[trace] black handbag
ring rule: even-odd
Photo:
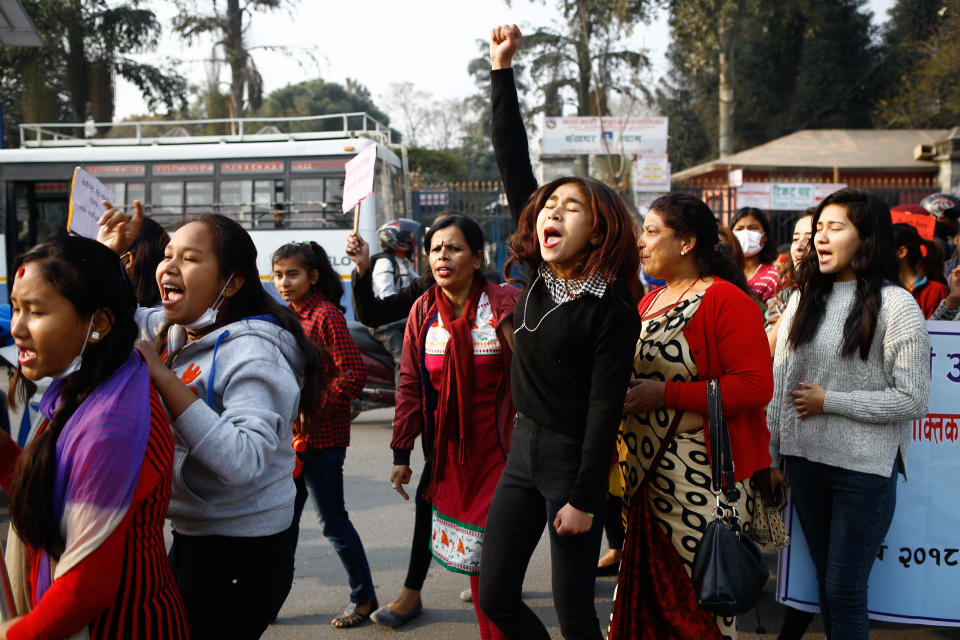
[[[727,617],[746,612],[755,605],[764,586],[769,578],[769,570],[758,547],[740,525],[740,520],[735,504],[741,495],[734,482],[734,470],[727,422],[722,413],[719,382],[715,379],[708,382],[708,399],[710,434],[712,489],[716,496],[714,518],[707,526],[694,557],[692,569],[692,580],[699,604],[706,611]],[[728,505],[721,504],[721,492]]]

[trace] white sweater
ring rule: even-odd
[[[844,325],[856,292],[856,281],[835,283],[827,301],[824,317],[812,341],[795,350],[787,342],[799,299],[799,293],[792,296],[783,315],[774,357],[774,394],[767,410],[767,422],[771,431],[770,450],[775,464],[781,455],[791,455],[845,469],[886,476],[890,474],[899,451],[905,464],[911,436],[910,421],[924,417],[927,411],[930,389],[930,344],[922,312],[909,292],[898,286],[887,284],[881,290],[882,301],[874,337],[867,360],[862,360],[858,352],[852,356],[841,357]],[[802,420],[797,418],[790,393],[802,382],[819,384],[827,389],[822,413]]]

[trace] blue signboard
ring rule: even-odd
[[[871,573],[868,590],[868,607],[872,619],[896,622],[960,627],[960,509],[954,492],[960,484],[960,322],[931,322],[927,323],[931,344],[931,398],[927,416],[912,424],[912,442],[907,455],[907,481],[899,476],[896,512]],[[815,612],[819,610],[815,571],[795,512],[789,504],[783,515],[791,536],[791,544],[779,554],[777,599],[795,608]]]

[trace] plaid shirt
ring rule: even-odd
[[[538,274],[543,278],[549,294],[554,303],[561,303],[571,301],[587,293],[602,299],[609,284],[598,272],[587,279],[574,279],[566,280],[556,277],[546,263],[541,263]]]
[[[338,370],[328,383],[314,417],[319,425],[317,434],[303,435],[309,449],[317,449],[349,446],[351,423],[350,400],[358,396],[362,390],[366,375],[360,352],[350,335],[344,316],[335,305],[325,299],[317,289],[298,310],[289,307],[298,317],[308,339],[326,348],[330,354]]]

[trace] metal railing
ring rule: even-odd
[[[112,146],[154,144],[181,144],[203,142],[242,142],[359,137],[373,138],[384,144],[392,144],[392,130],[365,112],[346,113],[311,116],[140,121],[64,123],[25,123],[19,125],[21,147],[100,146]],[[331,127],[319,127],[305,131],[281,131],[281,125],[305,124],[307,123],[330,123]],[[105,130],[132,129],[132,135],[125,137],[102,137]],[[211,134],[202,130],[226,124],[231,134]],[[147,136],[154,128],[160,135]],[[250,133],[256,123],[261,126]]]

